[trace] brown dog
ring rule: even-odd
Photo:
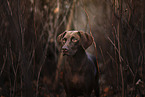
[[[67,97],[80,96],[84,95],[84,97],[90,97],[91,94],[93,89],[95,90],[96,97],[99,97],[99,81],[98,83],[99,78],[97,66],[95,57],[85,52],[85,48],[86,49],[91,45],[93,41],[92,37],[88,34],[81,31],[66,31],[64,32],[58,36],[57,40],[62,46],[62,51],[65,58],[64,57],[65,61],[63,72],[63,82]]]

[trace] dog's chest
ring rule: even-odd
[[[85,82],[83,81],[85,80],[83,75],[73,74],[75,75],[72,75],[71,79],[70,77],[70,82],[75,85],[77,85]]]
[[[76,90],[81,91],[84,87],[86,83],[85,82],[85,76],[81,74],[75,73],[77,74],[70,74],[72,75],[68,74],[69,75],[66,74],[65,78],[64,76],[65,83],[64,84],[68,86],[66,87],[70,87],[69,88],[74,90],[72,91]],[[69,77],[68,78],[68,76],[69,76]]]
[[[85,66],[80,67],[82,66],[80,66],[78,67],[74,65],[72,67],[69,65],[68,64],[65,68],[64,79],[70,84],[75,85],[84,84],[84,80],[87,78],[85,76],[86,70],[84,70],[84,68]]]

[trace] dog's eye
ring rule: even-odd
[[[72,38],[72,42],[77,42],[78,40],[74,38]]]
[[[61,41],[64,43],[65,43],[67,39],[65,38]]]

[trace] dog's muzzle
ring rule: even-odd
[[[68,51],[68,47],[64,46],[62,48],[63,55],[68,55],[69,54]]]

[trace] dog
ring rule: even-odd
[[[61,47],[64,59],[63,76],[63,83],[64,87],[67,97],[75,97],[79,96],[90,97],[91,94],[94,89],[96,97],[99,97],[99,76],[98,69],[96,61],[96,58],[92,55],[84,51],[92,44],[93,40],[91,36],[89,34],[82,31],[65,31],[57,37],[57,40]]]

